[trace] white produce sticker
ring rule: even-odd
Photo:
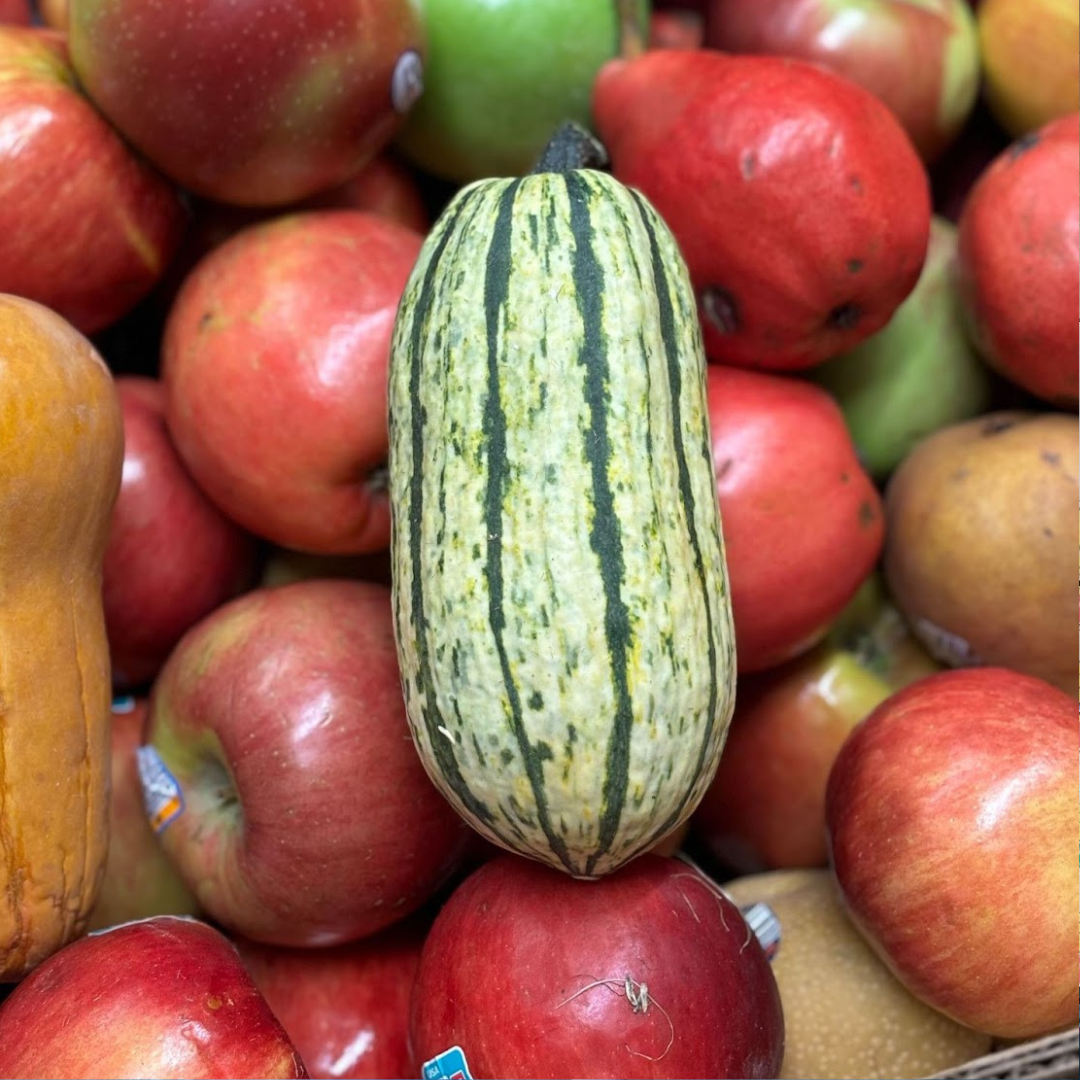
[[[407,113],[423,93],[423,63],[418,51],[408,50],[398,58],[391,76],[391,102],[394,110],[400,114]]]

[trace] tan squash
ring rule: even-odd
[[[15,981],[83,931],[98,889],[106,857],[109,785],[110,666],[101,602],[101,565],[123,462],[123,427],[112,376],[89,342],[56,313],[31,301],[0,294],[0,981]]]

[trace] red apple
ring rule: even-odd
[[[753,873],[768,869],[824,866],[827,862],[824,822],[825,787],[831,766],[849,731],[891,692],[887,682],[861,665],[854,654],[825,643],[780,667],[741,679],[735,713],[716,776],[690,820],[695,839],[730,872]]]
[[[137,751],[141,743],[148,710],[146,699],[126,697],[113,700],[111,731],[111,785],[109,809],[109,842],[107,860],[99,892],[88,921],[88,929],[96,930],[126,922],[158,915],[199,915],[199,904],[164,854],[147,820],[138,768]]]
[[[372,583],[343,580],[311,580],[248,593],[222,606],[189,631],[172,652],[153,687],[146,741],[159,776],[143,773],[148,807],[166,853],[209,915],[236,934],[273,944],[323,947],[373,934],[419,908],[448,878],[463,857],[470,832],[428,778],[413,745],[404,706],[392,624],[390,588]]]
[[[423,192],[415,173],[390,152],[377,154],[359,173],[342,184],[318,193],[287,208],[242,207],[194,197],[190,199],[192,219],[179,250],[152,296],[156,308],[164,319],[184,280],[201,258],[246,227],[268,221],[285,213],[316,209],[348,209],[366,211],[392,220],[419,233],[426,233],[431,223]]]
[[[145,3],[140,0],[72,0],[69,21],[71,51],[76,73],[92,99],[132,144],[184,188],[209,198],[246,205],[283,205],[347,180],[388,143],[422,87],[423,23],[413,0],[267,0],[238,4],[231,0],[203,0],[199,3]]]
[[[321,554],[358,554],[380,550],[389,544],[390,514],[384,468],[388,447],[386,387],[390,338],[397,306],[422,243],[422,235],[370,212],[326,210],[287,215],[242,230],[201,260],[182,286],[166,322],[162,350],[162,377],[167,390],[167,423],[180,455],[201,488],[236,522],[275,544]]]
[[[220,932],[197,920],[160,916],[84,936],[54,954],[26,977],[0,1006],[0,1075],[11,1077],[139,1076],[144,1078],[307,1077],[302,1061],[245,969],[236,949]]]
[[[430,920],[409,920],[360,941],[319,949],[290,949],[240,940],[236,942],[247,969],[304,1060],[310,1076],[317,1078],[379,1078],[383,1080],[408,1080],[419,1072],[408,1046],[409,1006],[422,946]]]
[[[703,49],[647,49],[636,57],[604,63],[593,83],[592,104],[595,127],[610,156],[613,176],[644,194],[672,230],[684,257],[697,298],[706,354],[715,362],[773,371],[801,371],[850,348],[882,327],[918,281],[929,238],[930,194],[926,170],[898,121],[880,100],[857,84],[807,61],[762,55],[734,55]]]
[[[827,864],[824,805],[826,785],[832,764],[851,729],[897,688],[942,669],[920,645],[885,591],[879,574],[871,574],[829,630],[826,639],[809,652],[778,667],[741,679],[734,717],[715,778],[690,820],[694,841],[730,872],[745,874],[776,868],[809,868]]]
[[[133,153],[113,128],[96,111],[77,88],[62,34],[38,27],[0,26],[0,237],[0,290],[33,299],[55,310],[85,334],[93,334],[116,321],[148,293],[179,246],[187,215],[175,189]]]
[[[428,231],[431,221],[422,190],[414,172],[395,155],[385,152],[376,156],[357,174],[343,183],[309,197],[300,206],[309,209],[351,209],[367,211],[397,222],[422,234]]]
[[[253,584],[260,566],[254,538],[219,511],[200,490],[182,464],[166,428],[164,416],[165,394],[159,380],[141,376],[118,376],[116,382],[124,422],[125,448],[123,475],[103,565],[103,599],[115,688],[123,690],[147,686],[185,630],[220,605]]]
[[[950,670],[922,679],[889,698],[852,732],[835,761],[828,783],[826,811],[832,866],[848,912],[878,954],[915,996],[969,1027],[1002,1037],[1027,1039],[1077,1022],[1077,915],[1080,893],[1077,871],[1077,760],[1080,738],[1075,699],[1043,681],[1002,668]]]
[[[0,0],[0,24],[21,25],[30,25],[32,17],[32,11],[30,5],[30,0]]]
[[[968,0],[920,0],[914,3],[878,0],[711,0],[706,13],[705,46],[737,53],[770,54],[812,60],[862,86],[882,100],[898,118],[925,161],[934,159],[955,139],[976,101],[980,75],[978,37]]]
[[[458,1046],[472,1075],[504,1078],[777,1077],[783,1048],[783,1020],[779,996],[766,956],[738,909],[706,877],[681,860],[647,854],[598,881],[580,881],[531,860],[504,854],[485,863],[457,887],[436,917],[424,945],[413,996],[410,1030],[417,1061],[427,1062]]]
[[[880,553],[884,537],[881,497],[860,463],[839,407],[824,390],[791,376],[709,365],[708,404],[727,559],[740,675],[770,668],[805,651],[819,641],[870,572]]]
[[[1080,202],[1077,198],[1077,161],[1080,156],[1080,114],[1074,112],[1022,137],[996,156],[975,182],[965,203],[959,222],[957,258],[958,280],[973,342],[993,368],[1023,390],[1075,415],[1080,384],[1077,361],[1077,296],[1080,291]]]

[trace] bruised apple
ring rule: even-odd
[[[732,55],[709,49],[651,49],[632,59],[610,61],[601,68],[593,85],[593,112],[598,135],[609,152],[613,176],[644,194],[670,226],[684,255],[697,297],[706,353],[714,362],[775,371],[804,370],[853,346],[883,326],[918,280],[928,243],[931,203],[927,172],[903,129],[884,103],[855,83],[806,61],[763,55]]]

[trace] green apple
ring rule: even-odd
[[[567,119],[588,126],[591,120],[590,99],[594,75],[605,61],[640,48],[647,38],[650,8],[649,0],[421,0],[428,38],[428,52],[423,94],[409,114],[396,139],[400,151],[422,169],[444,179],[465,182],[483,177],[521,175],[533,167],[553,132]]]
[[[965,332],[955,274],[957,231],[954,225],[936,214],[932,220],[929,246],[922,273],[911,295],[902,303],[886,326],[851,350],[814,368],[809,377],[834,395],[840,405],[865,468],[877,479],[886,477],[919,439],[946,425],[979,415],[990,406],[994,376],[972,347]]]

